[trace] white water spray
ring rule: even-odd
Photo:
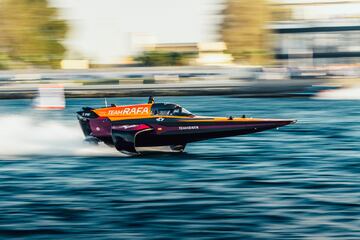
[[[62,122],[58,120],[40,120],[27,116],[21,116],[16,115],[10,116],[0,117],[0,159],[5,157],[31,155],[60,156],[70,155],[77,156],[121,156],[116,150],[103,145],[96,146],[85,144],[83,141],[84,138],[79,125],[75,121],[72,123]]]

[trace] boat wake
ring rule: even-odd
[[[360,100],[360,86],[356,86],[358,87],[346,88],[344,88],[328,90],[323,91],[318,93],[315,97],[315,99],[334,100]]]
[[[1,135],[0,144],[0,159],[7,159],[13,156],[41,155],[46,156],[122,156],[117,151],[104,145],[93,146],[83,142],[83,135],[76,122],[70,124],[65,122],[50,120],[40,121],[34,118],[27,116],[21,116],[16,115],[12,116],[0,117],[0,131]]]

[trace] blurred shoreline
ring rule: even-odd
[[[306,90],[317,84],[321,84],[323,81],[312,79],[313,80],[289,81],[280,80],[246,81],[237,81],[222,83],[207,82],[206,84],[202,83],[175,83],[153,84],[135,84],[113,85],[72,86],[66,86],[64,89],[66,97],[77,98],[125,97],[160,96],[180,96],[223,95],[232,95],[242,97],[274,97],[297,96],[301,96],[305,94]],[[9,86],[0,88],[0,99],[26,99],[36,97],[38,90],[38,85],[31,85],[27,86]]]
[[[290,70],[282,68],[269,68],[249,66],[216,67],[144,67],[78,70],[42,70],[0,71],[0,99],[21,99],[36,98],[39,87],[48,86],[62,86],[66,97],[79,98],[118,97],[166,96],[217,95],[232,95],[242,97],[274,97],[307,96],[312,94],[315,89],[330,82],[323,71],[313,70]]]

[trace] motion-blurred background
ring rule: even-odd
[[[95,97],[112,96],[142,96],[151,92],[159,95],[222,94],[220,88],[238,95],[268,95],[311,94],[328,88],[347,87],[359,84],[360,44],[360,2],[356,0],[189,0],[154,0],[150,1],[136,0],[109,0],[105,2],[94,0],[0,0],[0,98],[29,98],[34,97],[40,84],[55,84],[65,88],[66,95],[78,97],[87,96]],[[194,86],[209,87],[207,92],[197,91]],[[176,86],[184,91],[173,90]]]
[[[352,0],[0,0],[0,239],[205,239],[360,239],[360,152],[360,105],[358,100],[360,96],[360,1]],[[216,139],[192,144],[181,154],[160,153],[138,157],[127,157],[104,145],[86,145],[75,114],[83,107],[103,108],[105,102],[121,105],[145,103],[149,95],[155,96],[155,101],[178,103],[198,116],[243,116],[264,118],[297,119],[298,123],[275,130],[243,136]]]

